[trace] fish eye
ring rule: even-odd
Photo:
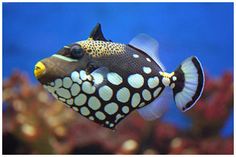
[[[77,59],[82,57],[84,53],[83,50],[80,45],[76,44],[77,45],[73,45],[70,50],[72,58],[76,58]]]

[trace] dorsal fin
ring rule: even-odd
[[[156,61],[163,71],[165,71],[165,68],[161,62],[158,55],[159,46],[158,41],[157,41],[153,38],[146,34],[142,33],[140,34],[139,34],[132,39],[129,43],[129,45],[130,45],[144,52],[154,59]]]
[[[90,34],[90,37],[88,37],[94,40],[106,41],[110,41],[106,39],[103,35],[101,28],[101,24],[99,23],[98,22]]]

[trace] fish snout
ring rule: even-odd
[[[46,70],[46,69],[45,65],[41,62],[37,62],[35,66],[34,73],[34,75],[37,79],[41,77],[45,74]]]

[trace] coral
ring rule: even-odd
[[[224,138],[220,136],[220,131],[233,108],[233,77],[231,73],[227,72],[221,77],[217,79],[212,79],[207,74],[203,95],[194,108],[185,113],[188,118],[192,120],[191,128],[187,129],[181,129],[172,124],[162,122],[161,120],[149,121],[144,121],[135,111],[118,125],[117,129],[114,131],[102,127],[81,116],[50,96],[40,85],[32,85],[29,81],[26,75],[16,70],[12,76],[3,82],[3,154],[17,154],[21,153],[26,154],[233,154],[233,135],[229,137]]]

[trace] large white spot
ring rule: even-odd
[[[65,77],[63,80],[63,86],[66,88],[70,88],[72,84],[72,81],[69,77]]]
[[[97,100],[99,99],[94,96],[93,96],[89,98],[88,102],[88,106],[94,110],[98,110],[101,106],[101,104],[99,100]]]
[[[157,97],[161,90],[161,87],[157,88],[153,93],[153,96],[154,98]]]
[[[80,73],[80,77],[82,80],[86,80],[88,77],[88,76],[84,70],[81,70]]]
[[[143,69],[144,73],[149,74],[151,73],[152,69],[149,67],[143,67]]]
[[[142,97],[147,101],[151,100],[152,97],[150,91],[146,89],[144,89],[142,93]]]
[[[165,77],[162,78],[162,82],[165,86],[169,86],[170,82],[170,79]]]
[[[134,75],[130,75],[128,78],[128,83],[134,88],[138,88],[142,87],[144,83],[144,79],[142,75],[138,74],[132,74]]]
[[[141,99],[139,93],[135,93],[132,97],[131,103],[132,107],[135,107],[133,108],[137,107],[140,102]]]
[[[80,86],[76,83],[75,83],[71,86],[71,90],[70,88],[72,96],[74,96],[78,95],[78,94],[80,91]]]
[[[67,99],[71,97],[71,95],[69,91],[69,90],[62,88],[60,88],[56,90],[56,92],[59,96]]]
[[[105,85],[106,86],[102,86],[99,90],[99,95],[102,99],[106,101],[110,100],[113,94],[113,91],[109,86]]]
[[[95,115],[99,120],[103,120],[107,117],[104,115],[105,114],[99,111],[98,110],[95,114]]]
[[[109,113],[107,114],[112,115],[118,111],[118,105],[116,103],[112,102],[108,104],[107,104],[104,109],[106,113]]]
[[[75,72],[72,72],[71,77],[74,82],[81,84],[82,82],[82,80],[81,80],[78,72],[77,71],[73,71]]]
[[[118,74],[113,72],[107,74],[107,78],[109,82],[115,85],[118,85],[122,83],[123,81],[122,77]]]
[[[94,73],[90,74],[92,75],[94,80],[92,81],[96,84],[99,84],[103,82],[104,79],[102,74],[98,73]]]
[[[62,80],[60,79],[56,79],[55,82],[55,87],[53,88],[57,89],[62,86]]]
[[[91,113],[90,112],[88,108],[84,106],[85,107],[81,107],[80,109],[80,113],[85,116],[87,116]]]
[[[93,94],[94,93],[96,88],[93,86],[92,86],[90,82],[86,81],[85,82],[84,81],[82,85],[82,89],[85,93],[89,94]]]
[[[122,102],[123,103],[129,102],[128,101],[130,97],[130,92],[128,88],[124,87],[120,89],[119,89],[116,96],[118,101]]]
[[[129,112],[129,107],[127,106],[123,106],[122,108],[122,112],[126,114]]]
[[[148,80],[148,84],[149,88],[154,88],[158,86],[159,82],[159,78],[156,76],[152,78],[149,78]]]
[[[84,105],[87,99],[87,96],[84,94],[82,93],[80,94],[76,97],[75,97],[74,101],[75,105],[80,106]]]

